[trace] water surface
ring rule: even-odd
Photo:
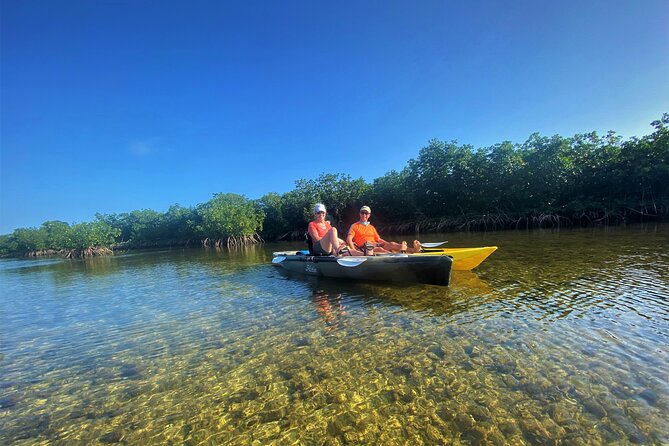
[[[500,249],[473,272],[454,272],[451,286],[367,284],[291,276],[269,263],[272,250],[302,247],[298,244],[273,244],[231,252],[199,249],[140,252],[82,261],[54,259],[0,261],[0,443],[5,444],[363,444],[669,444],[669,224],[598,229],[430,235],[424,241],[448,239],[451,246],[497,245]]]

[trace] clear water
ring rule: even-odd
[[[365,284],[291,276],[269,263],[272,251],[302,245],[274,244],[232,252],[198,249],[135,253],[80,261],[53,259],[0,261],[0,444],[391,444],[669,444],[669,224],[602,229],[431,235],[425,241],[449,238],[451,247],[497,245],[500,249],[474,272],[454,272],[452,286]]]

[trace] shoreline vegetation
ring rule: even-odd
[[[381,232],[390,234],[513,229],[554,228],[665,220],[669,215],[669,112],[660,119],[653,122],[654,131],[649,135],[624,140],[613,131],[601,136],[595,132],[568,137],[531,135],[524,143],[503,142],[483,148],[432,139],[401,171],[391,171],[369,183],[343,174],[322,174],[316,179],[296,181],[294,189],[283,194],[269,193],[255,201],[233,193],[216,193],[211,200],[192,207],[172,206],[164,213],[147,209],[118,214],[96,214],[93,222],[70,224],[60,221],[46,221],[38,228],[21,228],[0,237],[0,256],[58,256],[82,258],[114,254],[114,250],[122,250],[176,246],[237,247],[261,243],[267,240],[301,240],[315,202],[324,202],[329,210],[329,220],[342,232],[357,219],[357,210],[365,203],[374,209],[374,224]]]

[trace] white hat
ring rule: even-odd
[[[361,206],[360,212],[366,211],[371,214],[371,208],[368,206],[363,206],[362,208]]]
[[[314,213],[323,212],[327,212],[326,209],[326,208],[323,204],[319,203],[317,204],[316,204],[314,209]]]

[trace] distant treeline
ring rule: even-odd
[[[283,194],[269,193],[257,200],[234,194],[215,194],[211,200],[193,207],[172,206],[164,213],[151,210],[140,210],[119,214],[96,214],[95,222],[70,225],[59,221],[44,222],[39,228],[22,228],[0,238],[0,254],[13,255],[60,253],[74,257],[107,253],[112,246],[133,248],[178,245],[228,246],[294,237],[303,233],[315,202],[322,202],[327,206],[330,219],[343,230],[357,219],[357,209],[364,204],[372,206],[374,223],[388,231],[434,231],[438,230],[581,225],[658,218],[669,214],[669,113],[651,124],[655,129],[650,135],[624,140],[612,131],[603,137],[594,132],[571,137],[531,135],[523,144],[504,142],[485,148],[476,149],[469,145],[433,140],[400,171],[392,171],[370,183],[344,174],[322,174],[316,179],[298,180],[293,190]]]

